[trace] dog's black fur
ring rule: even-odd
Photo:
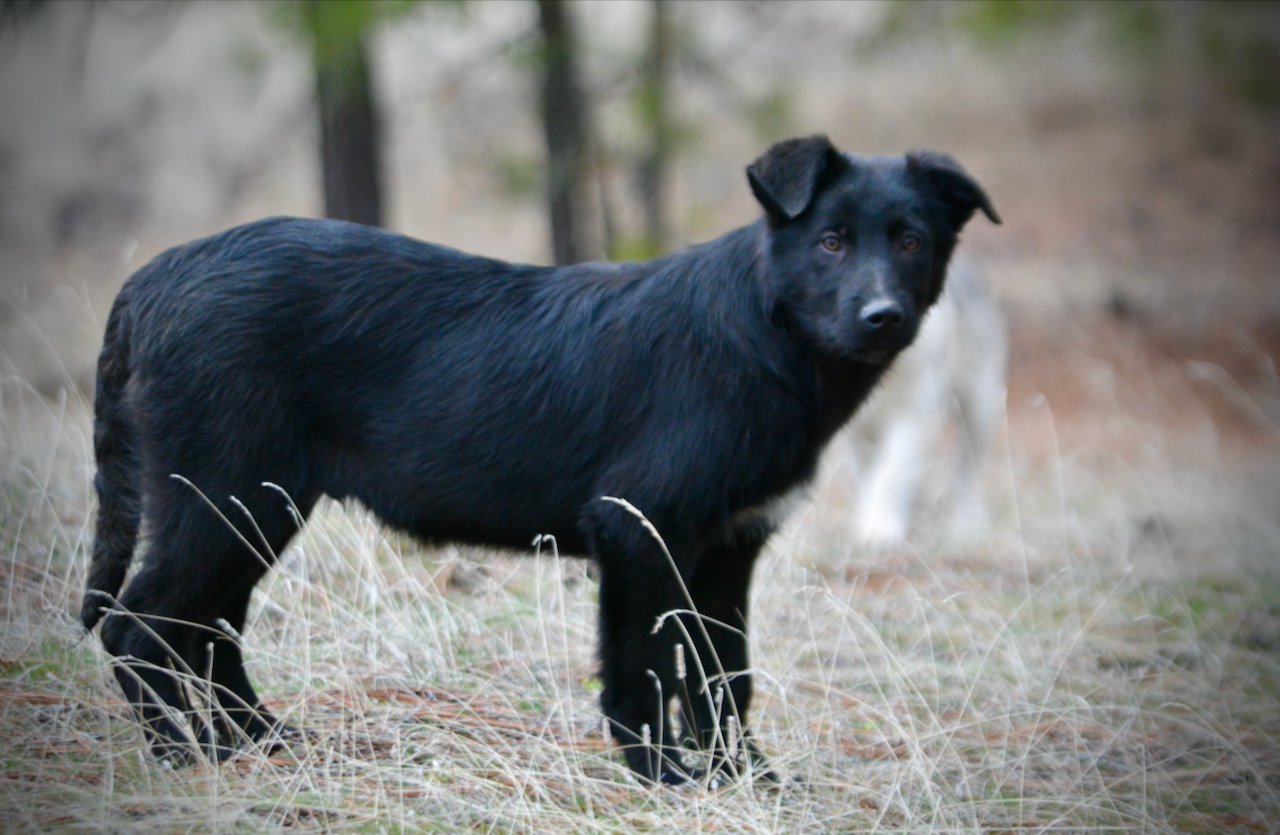
[[[95,431],[99,515],[82,621],[90,629],[109,611],[100,637],[158,755],[190,757],[187,731],[169,709],[186,710],[192,689],[170,670],[206,678],[213,725],[192,718],[195,742],[214,759],[230,754],[237,741],[274,739],[281,727],[263,709],[245,673],[237,639],[253,588],[298,527],[285,493],[305,518],[321,495],[357,498],[388,523],[424,538],[526,548],[536,533],[554,533],[562,551],[592,556],[599,565],[603,709],[632,769],[645,779],[676,783],[688,777],[675,753],[666,700],[680,694],[685,741],[711,753],[714,767],[733,767],[742,756],[726,745],[728,716],[746,716],[751,693],[746,636],[748,589],[753,563],[772,530],[767,505],[811,477],[821,449],[868,393],[940,292],[957,234],[977,208],[999,222],[983,190],[948,157],[924,152],[901,158],[859,158],[838,153],[823,136],[778,143],[747,169],[750,186],[766,213],[760,221],[704,245],[648,262],[547,268],[506,264],[349,223],[275,218],[251,224],[165,252],[129,279],[113,306],[99,363]],[[151,533],[144,562],[117,602],[144,515]],[[672,559],[632,513],[604,496],[628,499],[661,532]],[[690,609],[685,590],[701,618],[654,626],[660,613]],[[673,645],[685,642],[690,679],[677,682]]]

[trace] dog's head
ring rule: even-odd
[[[979,208],[995,224],[1001,221],[982,188],[948,155],[921,151],[901,157],[865,158],[839,153],[824,136],[778,142],[746,169],[752,191],[765,210],[767,231],[764,256],[774,311],[817,351],[862,363],[884,364],[913,341],[923,315],[940,295],[948,262],[961,229]]]

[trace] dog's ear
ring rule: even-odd
[[[907,154],[906,159],[908,172],[941,199],[946,206],[954,226],[958,231],[970,218],[978,208],[995,224],[1003,223],[985,192],[971,176],[949,155],[930,151],[918,151]]]
[[[817,136],[787,140],[773,145],[760,157],[747,167],[747,177],[754,195],[771,217],[784,221],[792,220],[803,212],[811,203],[820,180],[837,153],[826,136]]]

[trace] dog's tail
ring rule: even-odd
[[[95,538],[80,619],[87,630],[94,627],[120,590],[136,549],[141,513],[139,493],[140,467],[135,427],[125,392],[130,376],[130,311],[126,288],[115,301],[107,322],[103,347],[98,360],[94,412],[94,450],[97,467],[94,485],[99,501]]]

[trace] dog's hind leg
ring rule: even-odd
[[[283,738],[297,733],[265,709],[245,670],[241,641],[253,589],[269,565],[273,563],[314,506],[315,496],[299,495],[291,513],[287,502],[295,501],[264,487],[246,492],[246,501],[237,508],[241,513],[241,532],[247,542],[253,544],[260,559],[256,567],[232,557],[216,561],[230,569],[214,579],[214,585],[223,590],[220,600],[208,611],[204,629],[195,634],[189,657],[196,659],[197,673],[206,677],[206,695],[219,742],[229,747],[241,747],[243,743],[265,743],[268,751],[276,750]]]
[[[118,608],[110,610],[101,630],[103,645],[115,658],[113,671],[126,699],[138,716],[153,753],[160,759],[182,765],[194,763],[198,750],[215,761],[224,758],[230,751],[221,750],[212,730],[193,708],[187,688],[200,675],[192,666],[188,650],[200,630],[181,618],[178,609],[168,604],[155,573],[144,568],[128,586]]]
[[[274,498],[279,510],[262,510],[270,505],[261,500],[251,503],[260,510],[251,522],[227,497],[215,507],[189,484],[170,481],[153,489],[148,511],[155,528],[143,567],[119,599],[122,611],[113,614],[101,631],[105,648],[119,659],[116,675],[130,703],[134,704],[156,754],[189,761],[190,739],[215,762],[231,755],[241,733],[256,741],[275,729],[275,719],[261,714],[259,700],[247,678],[239,645],[228,638],[223,620],[237,636],[243,625],[252,590],[297,527],[278,494]],[[190,737],[172,716],[175,710],[185,715],[195,733]],[[204,702],[202,710],[192,703],[191,695]],[[226,490],[213,495],[230,496]]]

